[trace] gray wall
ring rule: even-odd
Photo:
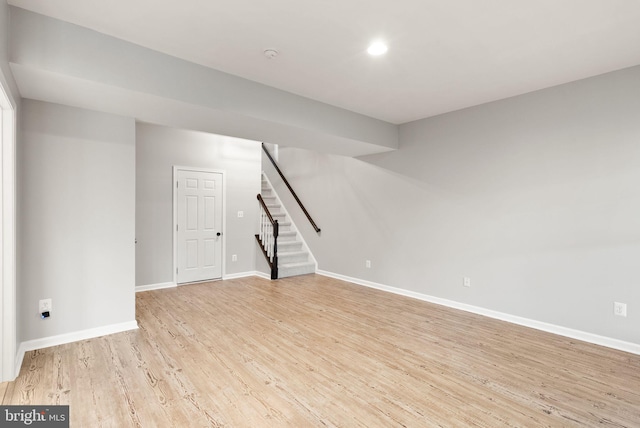
[[[323,232],[318,238],[281,186],[279,192],[319,262],[320,269],[548,323],[640,344],[640,66],[617,72],[404,125],[400,129],[400,149],[395,152],[356,159],[320,154],[299,149],[280,148],[280,163]],[[613,316],[613,301],[628,303],[628,318]],[[471,288],[462,287],[463,275],[472,278]],[[372,269],[365,269],[365,259],[372,260]]]
[[[226,251],[225,275],[237,273],[252,272],[255,268],[255,242],[257,206],[256,196],[260,189],[260,143],[252,141],[210,134],[139,123],[136,128],[136,236],[138,242],[136,246],[136,286],[173,282],[173,166],[182,166],[224,170],[226,183],[226,218],[224,240]],[[244,218],[238,218],[237,211],[244,211]],[[238,256],[237,262],[230,261],[233,254]]]
[[[128,322],[135,321],[134,261],[135,201],[135,123],[132,119],[36,101],[22,100],[22,132],[19,144],[18,177],[21,188],[19,240],[21,244],[19,251],[20,266],[18,332],[19,341],[24,341]],[[38,312],[38,301],[45,298],[53,298],[52,317],[41,321]]]

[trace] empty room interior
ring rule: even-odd
[[[78,427],[536,427],[590,426],[640,427],[640,3],[628,0],[496,1],[452,0],[234,1],[0,0],[0,133],[1,203],[0,406],[27,412],[47,406],[68,406],[68,424]],[[5,409],[0,426],[14,417]]]

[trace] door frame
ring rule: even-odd
[[[19,368],[15,366],[16,362],[17,338],[16,328],[17,324],[16,301],[16,268],[17,264],[16,237],[16,137],[17,120],[16,116],[17,106],[8,88],[8,82],[0,69],[0,119],[2,123],[0,127],[0,166],[1,170],[0,199],[0,291],[2,295],[2,303],[0,307],[0,328],[2,336],[0,342],[0,382],[11,381],[16,378]]]
[[[173,278],[173,284],[178,285],[177,278],[178,256],[177,228],[178,224],[178,206],[177,177],[178,171],[200,172],[221,174],[222,180],[222,243],[221,278],[225,278],[226,268],[226,181],[226,171],[219,169],[204,168],[181,166],[174,166],[173,167],[172,185],[173,203],[173,266],[172,270]]]

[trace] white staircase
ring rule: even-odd
[[[262,182],[261,195],[274,220],[277,220],[279,225],[278,248],[277,252],[278,256],[278,278],[288,277],[307,274],[315,272],[317,264],[297,230],[290,217],[282,205],[277,195],[266,176],[262,173]]]

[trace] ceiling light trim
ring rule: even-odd
[[[379,56],[384,54],[388,51],[388,47],[386,43],[380,40],[376,40],[371,43],[368,48],[367,51],[371,56]]]

